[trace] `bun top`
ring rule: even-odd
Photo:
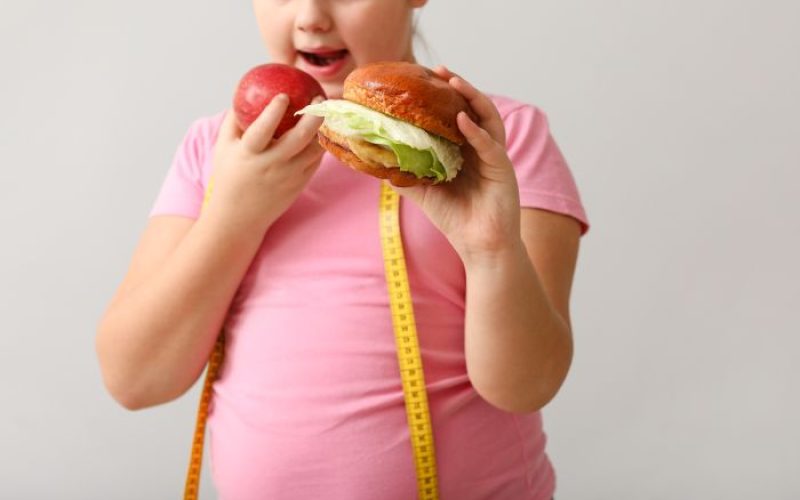
[[[456,116],[461,110],[472,114],[468,102],[443,79],[429,69],[417,64],[405,62],[381,62],[360,67],[349,74],[344,83],[343,98],[412,124],[432,134],[440,136],[462,146],[466,140],[457,125]]]

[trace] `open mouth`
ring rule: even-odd
[[[330,51],[310,53],[312,52],[297,51],[310,65],[323,67],[328,66],[344,58],[349,52],[345,49],[341,50]]]

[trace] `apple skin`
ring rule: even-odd
[[[269,63],[254,67],[244,74],[237,87],[233,102],[233,108],[238,126],[244,131],[260,114],[267,105],[277,94],[284,93],[289,97],[289,105],[273,136],[277,138],[296,124],[301,116],[295,116],[295,112],[310,104],[313,98],[317,96],[327,97],[320,84],[309,74],[297,68],[283,64],[275,63]]]

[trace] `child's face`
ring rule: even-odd
[[[412,9],[423,6],[427,0],[254,0],[254,9],[260,31],[272,61],[293,65],[309,73],[321,83],[329,98],[341,97],[343,80],[353,69],[367,63],[388,60],[404,60],[413,61],[412,44]]]

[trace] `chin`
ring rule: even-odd
[[[341,99],[343,94],[343,82],[320,82],[321,85],[328,99]]]

